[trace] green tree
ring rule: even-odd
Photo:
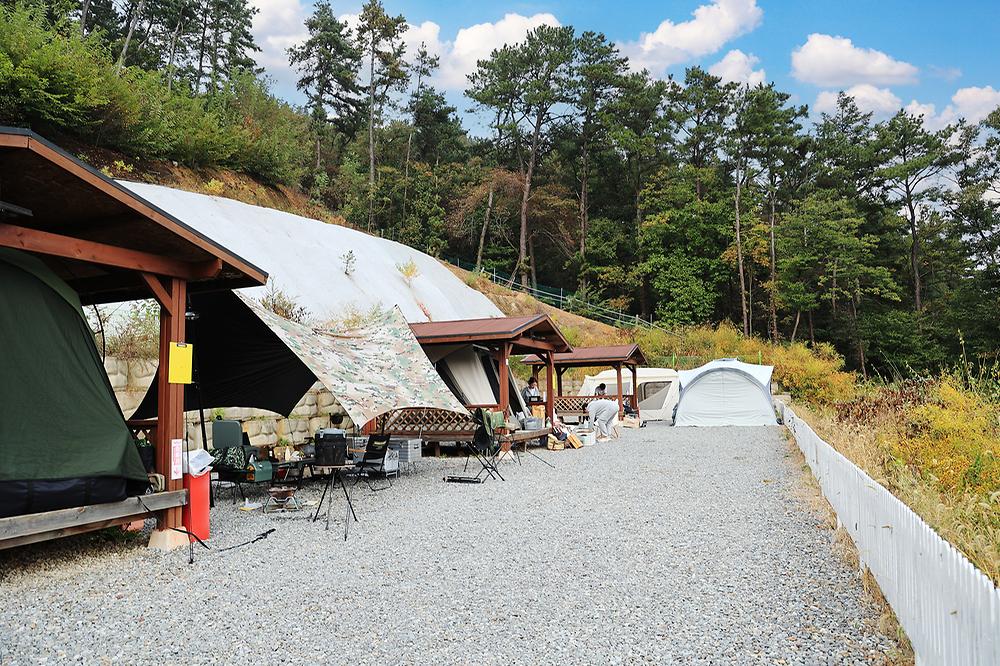
[[[575,47],[574,33],[572,27],[554,27],[542,25],[528,33],[524,42],[513,46],[508,45],[493,51],[489,59],[478,62],[476,72],[469,75],[470,86],[465,93],[479,105],[497,111],[497,130],[513,138],[515,152],[523,182],[518,243],[518,256],[515,272],[520,274],[522,285],[528,286],[530,264],[528,254],[529,233],[528,210],[533,180],[543,146],[544,131],[561,116],[563,106],[571,102],[573,66]]]
[[[368,0],[363,6],[359,21],[358,34],[364,55],[368,60],[368,139],[369,181],[368,230],[372,231],[375,227],[376,149],[376,129],[381,126],[382,114],[392,92],[402,92],[408,84],[409,77],[404,59],[405,47],[402,37],[408,28],[402,15],[388,16],[380,0]]]
[[[885,184],[889,205],[903,210],[908,224],[910,243],[909,257],[912,285],[913,307],[918,314],[923,308],[921,276],[920,228],[922,208],[940,198],[940,190],[937,179],[956,159],[955,153],[948,148],[948,142],[954,131],[952,126],[937,132],[928,131],[923,124],[923,118],[902,110],[879,129],[879,138],[883,152],[882,165],[877,173]]]
[[[614,96],[622,86],[627,69],[627,58],[620,56],[618,49],[603,34],[587,31],[577,39],[576,50],[575,76],[573,80],[573,103],[576,111],[577,143],[579,147],[579,254],[582,261],[585,257],[590,204],[589,199],[590,190],[592,153],[607,144],[609,123],[608,108]]]
[[[337,19],[328,0],[320,0],[304,24],[310,36],[302,44],[288,49],[289,63],[300,72],[297,88],[305,94],[313,128],[317,173],[321,167],[321,142],[325,126],[331,125],[344,135],[354,134],[358,125],[358,114],[361,103],[357,78],[361,55],[346,24]]]

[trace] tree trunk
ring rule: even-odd
[[[202,28],[199,47],[198,66],[198,71],[193,92],[197,93],[200,91],[200,86],[204,71],[204,60],[207,43],[207,32],[209,16],[210,0],[204,0],[205,3],[202,18]]]
[[[801,309],[797,310],[797,311],[790,340],[791,344],[795,342],[797,331],[800,321],[801,313]]]
[[[528,238],[529,262],[531,277],[531,286],[537,290],[538,286],[536,265],[533,240],[534,242],[534,234],[530,234]]]
[[[169,51],[169,56],[167,68],[167,86],[168,94],[171,90],[174,71],[174,62],[176,51],[176,44],[183,21],[183,11],[179,18],[171,37]]]
[[[532,181],[540,139],[541,130],[544,116],[540,111],[536,116],[528,162],[525,173],[520,212],[520,224],[518,269],[521,273],[521,286],[528,286],[529,280],[527,261],[528,245],[528,206]]]
[[[857,345],[859,363],[863,378],[867,380],[866,359],[864,351],[864,345],[860,335],[858,324],[857,306],[853,297],[851,299],[851,305],[853,326]]]
[[[120,73],[123,66],[132,37],[145,5],[145,0],[139,0],[139,3],[134,12],[129,23],[129,27],[119,58],[116,67],[116,74]]]
[[[374,69],[375,51],[374,34],[373,32],[371,47],[370,61],[369,108],[368,144],[369,152],[369,190],[368,195],[369,201],[368,224],[368,231],[371,232],[374,226],[374,204],[375,182],[375,150],[374,131],[375,109],[375,88]]]
[[[775,293],[777,289],[776,260],[775,233],[775,211],[774,192],[770,198],[769,233],[770,275],[769,302],[769,315],[770,339],[775,343],[778,339]]]
[[[495,183],[495,179],[491,176],[490,186],[484,220],[480,233],[475,269],[477,272],[481,270],[484,247],[493,206]]]
[[[589,223],[588,199],[589,191],[589,145],[585,139],[582,148],[581,185],[579,203],[579,211],[580,233],[579,250],[582,259],[585,256],[587,231]]]
[[[741,300],[742,328],[744,336],[750,336],[749,314],[748,310],[744,264],[742,248],[741,213],[741,207],[742,175],[736,181],[735,208],[735,232],[736,250],[738,266],[739,288]]]
[[[811,310],[807,312],[808,318],[808,322],[810,341],[811,346],[815,347],[816,342],[815,340],[815,336],[813,318],[813,313]]]
[[[81,11],[80,26],[80,34],[82,38],[86,35],[86,26],[89,10],[90,0],[83,0]]]
[[[413,128],[411,127],[408,137],[404,165],[404,185],[402,201],[402,224],[405,224],[406,214],[406,209],[408,189],[409,173],[409,165],[410,161],[413,135]]]
[[[916,214],[915,208],[912,200],[912,196],[907,191],[906,202],[908,213],[911,239],[910,256],[911,269],[913,274],[913,288],[915,309],[918,313],[922,310],[921,289],[921,282],[919,268],[919,259],[918,236]]]

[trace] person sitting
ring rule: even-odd
[[[596,387],[594,395],[599,396],[607,396],[607,388],[605,383],[601,383]]]
[[[590,402],[587,406],[587,413],[591,425],[597,433],[597,441],[607,441],[613,437],[617,437],[617,430],[615,427],[615,422],[618,417],[619,410],[617,401],[605,399],[599,399]]]
[[[523,388],[521,393],[525,406],[529,406],[533,402],[532,398],[536,402],[540,399],[541,395],[537,386],[537,379],[533,376],[528,381],[527,385]]]

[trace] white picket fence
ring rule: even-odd
[[[817,435],[790,407],[784,406],[784,422],[793,434],[824,494],[856,545],[863,566],[869,568],[912,643],[918,665],[969,665],[1000,666],[1000,592],[987,577],[907,506]]]

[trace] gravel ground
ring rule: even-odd
[[[189,566],[186,549],[164,554],[147,550],[141,541],[101,535],[71,538],[0,554],[0,663],[297,663],[781,663],[808,664],[880,662],[892,644],[873,629],[877,612],[864,602],[859,578],[833,552],[830,533],[800,498],[802,477],[780,428],[675,429],[654,423],[617,441],[576,451],[539,452],[556,470],[527,455],[522,465],[504,463],[505,481],[474,485],[444,484],[441,477],[462,467],[458,459],[426,460],[387,491],[373,493],[361,484],[354,494],[358,518],[344,543],[342,494],[329,532],[303,514],[242,513],[226,500],[212,512],[214,549],[240,543],[274,526],[268,539],[226,552],[200,550]],[[318,500],[319,485],[303,490],[306,500]]]

